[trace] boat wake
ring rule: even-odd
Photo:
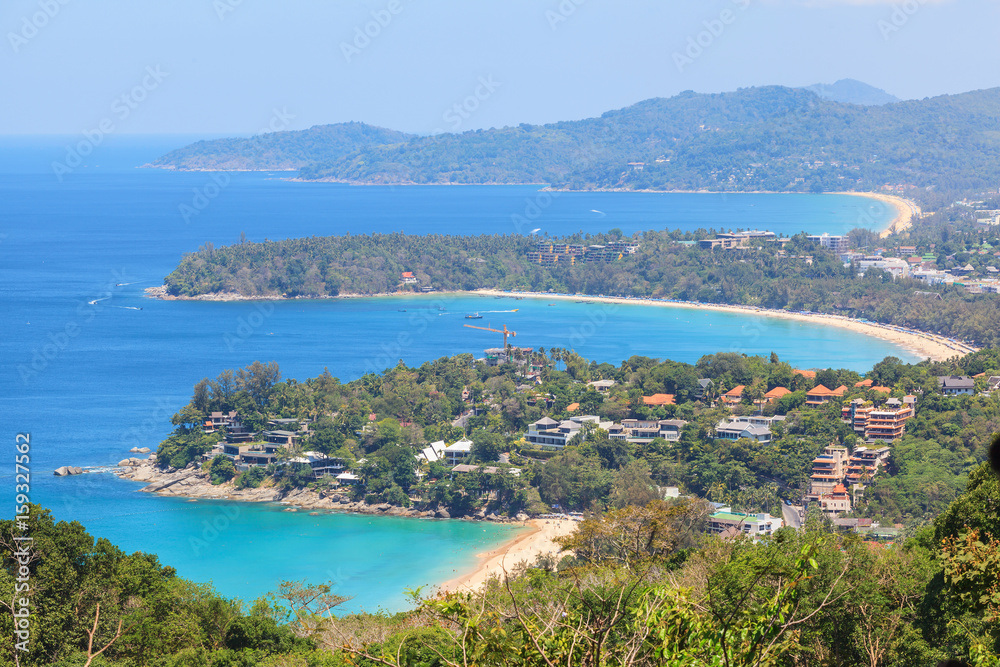
[[[106,300],[111,298],[110,296],[106,296],[106,297],[99,298],[88,301],[88,305],[96,305],[98,302]]]

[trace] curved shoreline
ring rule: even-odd
[[[613,297],[598,295],[510,291],[485,288],[471,291],[434,292],[426,294],[412,293],[384,293],[368,295],[346,294],[318,298],[333,299],[402,297],[409,298],[439,298],[453,296],[493,296],[576,301],[583,300],[604,303],[698,309],[777,318],[833,326],[889,341],[923,359],[945,361],[953,357],[961,357],[979,350],[972,345],[935,334],[833,314],[797,312],[742,305],[714,304],[684,301],[656,299],[649,297]],[[145,289],[148,297],[170,300],[213,301],[265,301],[292,300],[287,297],[247,297],[236,294],[219,293],[199,295],[195,297],[176,297],[165,295],[165,287]]]
[[[554,538],[572,533],[579,523],[571,519],[549,519],[532,519],[526,522],[530,530],[513,538],[491,551],[477,554],[479,561],[475,569],[456,576],[440,585],[439,592],[472,592],[478,590],[492,577],[502,577],[522,562],[531,565],[538,556],[549,554],[558,558],[563,552],[560,546],[554,542]]]
[[[834,326],[890,341],[923,358],[942,362],[956,356],[960,357],[979,350],[973,346],[938,335],[896,326],[854,319],[839,315],[787,311],[740,305],[710,304],[695,302],[663,300],[639,297],[616,297],[541,293],[533,292],[507,292],[496,290],[478,290],[467,293],[488,296],[515,296],[537,299],[577,301],[581,299],[594,302],[628,305],[642,305],[707,310],[778,318]]]

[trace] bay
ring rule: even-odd
[[[347,609],[399,609],[406,605],[402,589],[442,582],[475,562],[475,555],[515,536],[516,528],[480,524],[282,512],[277,506],[229,505],[152,497],[107,474],[55,479],[50,472],[59,465],[108,465],[125,457],[130,446],[154,447],[170,431],[169,416],[187,401],[195,381],[258,360],[279,362],[285,377],[310,378],[327,368],[344,382],[403,361],[412,364],[500,345],[500,336],[464,327],[467,312],[484,315],[476,324],[508,325],[520,346],[571,348],[588,358],[617,364],[635,354],[690,362],[716,350],[777,355],[801,367],[837,366],[864,370],[890,353],[910,361],[914,357],[887,342],[832,327],[746,315],[641,306],[503,299],[467,295],[275,302],[167,302],[145,299],[142,289],[159,284],[181,257],[206,242],[231,243],[244,231],[251,240],[373,231],[462,234],[527,232],[521,219],[551,234],[673,228],[764,228],[783,233],[846,231],[871,212],[875,227],[887,223],[890,214],[864,199],[846,196],[613,193],[543,193],[535,186],[451,187],[363,187],[288,182],[287,175],[177,173],[133,168],[184,142],[176,138],[111,137],[72,172],[57,178],[51,166],[78,137],[0,139],[0,310],[5,324],[0,344],[2,438],[13,445],[15,432],[32,433],[32,499],[51,507],[58,519],[75,520],[126,549],[154,552],[188,578],[213,582],[223,594],[252,599],[286,579],[339,580],[337,593],[354,596]],[[14,483],[6,467],[0,479],[7,489]]]

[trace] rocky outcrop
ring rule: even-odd
[[[285,492],[275,487],[265,486],[253,489],[236,489],[232,481],[212,486],[210,476],[193,463],[180,470],[173,468],[160,469],[155,466],[155,459],[149,459],[126,459],[119,463],[119,478],[148,483],[140,491],[169,496],[195,498],[218,499],[249,502],[278,502],[292,509],[338,511],[377,515],[420,518],[452,518],[449,512],[442,508],[434,510],[421,510],[394,506],[386,503],[370,505],[362,501],[353,501],[348,495],[333,491],[316,492],[310,489],[296,489]],[[486,516],[482,512],[474,518],[503,522],[509,520],[492,514]]]
[[[54,475],[59,476],[65,476],[78,475],[83,473],[84,471],[81,467],[75,466],[62,466],[54,470]]]

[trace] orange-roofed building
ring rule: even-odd
[[[816,406],[821,405],[832,400],[835,396],[833,391],[821,384],[820,384],[807,392],[807,396],[806,405]]]
[[[403,272],[401,276],[404,284],[414,284],[418,282],[413,273],[414,272]]]
[[[742,401],[743,393],[745,389],[745,385],[738,385],[721,396],[722,403],[731,404],[737,404]]]
[[[890,393],[893,391],[889,388],[884,386],[873,386],[872,385],[871,390],[883,393]]]
[[[575,402],[570,404],[566,407],[566,411],[569,412],[574,412],[579,409],[580,405],[578,402]]]
[[[819,503],[821,511],[832,519],[836,517],[837,515],[851,511],[851,499],[844,484],[837,484],[831,493],[820,496]]]
[[[816,371],[795,369],[794,368],[793,373],[798,374],[808,379],[815,379],[816,375]]]
[[[784,387],[779,386],[774,388],[767,392],[764,397],[766,401],[770,401],[777,400],[786,395],[792,392],[788,389]]]
[[[669,394],[658,393],[650,396],[643,396],[642,399],[645,405],[659,406],[668,405],[675,405],[675,395]]]
[[[870,388],[873,384],[873,380],[869,379],[865,379],[858,382],[854,384],[855,387],[864,388]]]
[[[831,391],[835,397],[841,397],[848,392],[848,388],[846,386],[842,385]]]

